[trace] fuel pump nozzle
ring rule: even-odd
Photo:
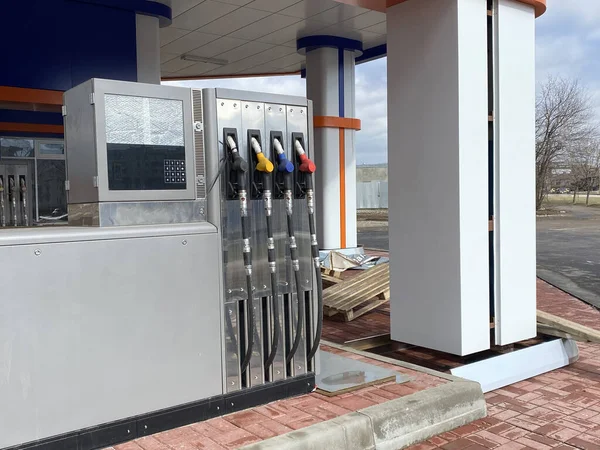
[[[277,167],[278,172],[289,174],[293,173],[294,169],[293,163],[288,160],[284,150],[280,141],[276,137],[273,140],[273,145],[275,149],[277,154],[278,168]],[[291,191],[291,185],[290,188]]]
[[[250,239],[251,233],[251,227],[248,215],[248,203],[246,187],[247,183],[248,164],[239,153],[235,139],[231,136],[227,136],[227,146],[229,150],[231,158],[231,169],[237,173],[237,180],[238,194],[240,205],[241,221],[243,244],[243,257],[246,276],[247,294],[246,313],[248,320],[248,341],[245,355],[241,365],[241,372],[244,373],[249,366],[253,350],[255,329],[255,323],[253,301],[252,259]]]
[[[278,172],[283,173],[284,179],[284,197],[287,220],[288,236],[288,242],[293,269],[295,277],[296,290],[298,305],[298,319],[296,323],[296,332],[292,346],[286,358],[286,363],[289,365],[300,345],[303,329],[304,305],[304,301],[301,291],[301,286],[300,267],[296,240],[294,231],[293,220],[293,177],[294,167],[293,163],[288,160],[282,145],[278,138],[274,138],[273,145],[277,154],[278,168]]]
[[[238,148],[236,142],[232,136],[228,136],[227,141],[228,147],[230,151],[232,160],[232,169],[237,172],[241,179],[238,184],[243,187],[246,186],[244,182],[248,171],[248,163],[240,156]]]
[[[308,354],[307,359],[309,361],[313,358],[317,351],[321,340],[323,320],[323,302],[322,281],[318,243],[316,233],[316,229],[314,213],[315,208],[314,197],[314,187],[313,174],[316,170],[316,165],[308,158],[300,140],[295,138],[294,146],[299,159],[301,163],[299,166],[299,171],[305,173],[306,192],[307,206],[309,218],[309,226],[311,242],[311,253],[313,260],[317,285],[317,325],[312,346]]]
[[[14,176],[9,176],[9,183],[8,187],[9,201],[11,202],[12,210],[13,226],[17,227],[18,225],[17,213],[16,194],[16,186]]]
[[[24,226],[29,226],[29,220],[27,210],[27,187],[26,180],[24,176],[21,176],[19,182],[20,184],[21,202],[23,210],[22,209],[23,221]]]
[[[269,368],[272,366],[278,350],[281,332],[279,318],[279,301],[275,244],[273,229],[272,214],[273,210],[271,184],[271,175],[274,169],[273,163],[266,158],[262,151],[260,144],[256,138],[252,137],[250,143],[257,160],[256,170],[263,174],[263,189],[262,194],[266,218],[267,236],[268,261],[270,273],[272,305],[274,323],[273,334],[270,352],[264,364],[265,373],[268,373]]]

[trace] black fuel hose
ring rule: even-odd
[[[267,230],[269,242],[268,255],[270,270],[271,285],[272,307],[274,322],[274,327],[270,353],[265,363],[265,371],[267,371],[272,365],[276,356],[279,346],[281,331],[279,304],[278,284],[276,264],[275,247],[270,245],[274,242],[272,227],[272,217],[267,215]]]
[[[307,199],[309,219],[309,228],[311,239],[311,250],[315,271],[317,287],[317,324],[313,343],[307,357],[307,361],[312,360],[318,350],[322,336],[323,318],[323,290],[318,243],[316,235],[316,230],[314,210],[314,201],[313,176],[311,172],[306,178],[307,184]]]
[[[248,215],[248,201],[246,187],[247,181],[248,164],[240,155],[235,142],[232,138],[228,138],[227,142],[231,153],[232,163],[232,169],[238,173],[238,195],[240,203],[241,226],[242,230],[243,246],[243,259],[246,276],[246,288],[247,292],[246,309],[246,315],[248,327],[247,333],[248,339],[246,350],[241,366],[241,372],[243,373],[247,370],[252,356],[255,336],[255,323],[253,299],[252,258],[250,239],[251,235],[251,228],[250,219]]]
[[[267,372],[272,365],[276,356],[279,346],[281,331],[281,326],[279,318],[279,301],[278,286],[277,269],[275,245],[272,218],[272,211],[271,172],[264,172],[263,187],[263,198],[266,218],[267,234],[268,260],[270,273],[271,285],[272,309],[274,321],[273,335],[272,339],[270,352],[264,364],[265,372]]]
[[[295,277],[296,290],[298,305],[297,311],[298,315],[298,319],[296,323],[296,330],[293,344],[287,356],[286,361],[289,364],[295,355],[300,345],[304,324],[303,319],[305,314],[304,299],[301,290],[301,280],[297,246],[294,232],[293,219],[293,199],[291,189],[286,189],[284,194],[286,205],[287,225],[289,242],[290,254]]]
[[[250,242],[251,230],[249,218],[247,214],[247,204],[246,191],[240,191],[240,204],[242,212],[241,220],[242,224],[243,250],[243,257],[246,274],[246,288],[247,292],[246,311],[248,329],[247,333],[248,341],[244,358],[241,365],[241,373],[245,372],[249,365],[252,355],[254,343],[255,325],[253,298],[252,260],[252,256]]]

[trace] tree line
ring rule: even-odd
[[[575,196],[578,191],[586,192],[586,204],[588,204],[590,192],[598,185],[600,176],[600,136],[598,132],[598,125],[593,106],[592,97],[586,88],[577,80],[551,76],[542,85],[536,99],[536,209],[540,209],[550,192],[553,175],[562,172]]]

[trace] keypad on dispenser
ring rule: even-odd
[[[164,160],[164,175],[165,183],[169,184],[178,183],[186,183],[186,168],[184,160]]]

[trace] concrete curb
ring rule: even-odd
[[[341,450],[399,450],[437,435],[451,430],[486,416],[486,402],[479,384],[468,381],[456,381],[371,407],[257,443],[244,446],[243,450],[318,450],[322,449]]]

